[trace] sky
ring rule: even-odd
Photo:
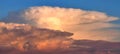
[[[23,22],[28,24],[36,26],[42,28],[40,27],[51,29],[55,29],[69,31],[74,33],[74,31],[77,35],[81,35],[80,36],[75,38],[85,38],[96,37],[90,39],[99,39],[106,40],[107,38],[111,40],[120,41],[119,38],[120,32],[119,34],[120,29],[120,25],[119,27],[120,22],[119,17],[120,19],[120,7],[119,9],[120,1],[118,0],[92,0],[94,1],[88,0],[1,0],[0,3],[0,19],[2,18],[8,22],[8,21],[11,22],[19,23]],[[24,12],[20,14],[16,14],[12,12],[17,12],[17,13],[21,12],[22,11]],[[21,20],[21,15],[23,15],[23,20]],[[104,29],[102,28],[113,28],[111,29]],[[3,18],[8,18],[10,19],[5,19]],[[110,23],[108,23],[112,21],[114,22]],[[54,8],[54,7],[58,7],[59,8]],[[54,12],[52,15],[51,12]],[[114,37],[115,35],[116,37],[116,38]],[[44,6],[46,7],[41,7]],[[71,8],[73,9],[68,9]],[[68,14],[69,16],[66,15]],[[53,16],[55,17],[50,17]],[[99,27],[94,27],[97,26]],[[87,37],[82,37],[85,36]],[[102,38],[104,37],[105,39]],[[36,6],[38,7],[35,7]],[[29,8],[30,7],[32,8]],[[78,9],[80,10],[77,10]],[[23,11],[24,10],[26,11]],[[38,12],[35,12],[36,11]],[[27,13],[29,14],[26,14]],[[60,17],[61,16],[63,17]],[[69,21],[71,22],[68,22]],[[116,25],[117,24],[119,25]],[[42,26],[39,26],[40,25]],[[72,26],[74,27],[71,27]],[[81,34],[78,34],[79,33]],[[91,35],[88,35],[89,34]]]
[[[92,53],[94,53],[93,50],[93,48],[96,52],[100,46],[101,47],[105,49],[111,50],[111,45],[113,46],[112,48],[115,46],[115,49],[114,48],[113,51],[118,49],[117,46],[118,45],[119,47],[120,39],[120,9],[119,4],[120,6],[120,0],[0,0],[0,48],[0,54],[1,54],[2,51],[2,54],[8,53],[6,54],[30,54],[29,52],[36,54],[37,53],[41,54],[42,52],[52,52],[56,54],[67,54],[67,52],[71,53],[71,54],[75,53],[81,54],[77,52],[80,50],[77,48],[88,49],[92,49]],[[90,40],[93,40],[95,41],[92,45]],[[94,49],[94,45],[97,46],[99,46],[97,48],[95,47]],[[88,45],[89,41],[90,41],[90,46]],[[114,45],[111,43],[115,41]],[[110,41],[110,42],[103,42],[105,41]],[[98,43],[98,45],[96,45],[94,44]],[[59,53],[59,51],[61,52],[63,53]],[[87,51],[83,51],[83,53],[85,52]],[[1,50],[1,49],[5,49],[4,50]],[[108,43],[110,44],[108,45],[107,43]],[[46,54],[46,53],[42,53],[44,54]],[[98,39],[98,42],[96,42],[97,41]],[[118,44],[116,43],[119,42]],[[83,39],[83,43],[82,41]],[[109,47],[110,45],[110,49]]]
[[[9,12],[21,10],[29,7],[36,6],[55,6],[69,8],[78,8],[86,10],[93,10],[107,13],[108,15],[117,16],[115,17],[120,17],[120,10],[119,12],[120,9],[119,4],[120,6],[120,1],[118,0],[92,0],[94,1],[86,0],[73,0],[75,1],[71,0],[1,0],[0,3],[0,11],[1,9],[0,14],[0,18],[5,17]]]

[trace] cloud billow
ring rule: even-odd
[[[120,27],[120,26],[119,26],[115,24],[109,23],[112,21],[118,20],[118,18],[117,17],[109,16],[104,13],[95,11],[87,11],[79,9],[68,8],[52,7],[47,6],[43,6],[41,7],[31,7],[22,11],[13,13],[11,13],[5,18],[2,20],[5,22],[22,23],[28,24],[34,26],[41,28],[45,28],[50,29],[66,31],[73,32],[75,35],[71,38],[76,39],[83,39],[100,40],[116,41],[120,41],[120,40],[114,40],[120,36],[119,30],[113,29],[106,29],[104,28],[109,28]]]
[[[12,47],[16,49],[18,49],[22,51],[29,50],[33,50],[48,51],[53,51],[59,49],[68,49],[72,42],[71,43],[72,39],[68,38],[69,37],[73,35],[72,33],[66,32],[64,30],[64,32],[56,30],[52,30],[40,28],[37,28],[26,24],[22,24],[8,23],[0,22],[0,48],[0,50],[2,46],[1,45],[4,45],[4,47]]]

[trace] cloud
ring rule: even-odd
[[[73,41],[69,38],[67,37],[71,37],[69,36],[74,35],[72,33],[59,31],[57,30],[52,30],[40,28],[37,28],[26,24],[22,24],[8,23],[0,22],[0,48],[3,44],[4,47],[12,47],[16,49],[18,49],[22,51],[29,50],[33,50],[48,51],[53,51],[59,49],[64,49],[62,50],[67,49],[68,49],[72,42]]]
[[[22,11],[18,12],[14,12],[9,14],[6,18],[3,19],[4,22],[10,22],[19,23],[23,23],[38,27],[42,28],[46,28],[50,29],[66,31],[73,32],[75,35],[71,38],[78,39],[84,39],[99,40],[103,40],[116,41],[120,41],[119,39],[117,40],[114,39],[119,38],[120,34],[119,32],[120,32],[119,30],[114,29],[110,29],[108,28],[120,27],[120,26],[119,26],[115,24],[109,23],[112,21],[118,20],[118,18],[117,17],[109,16],[104,13],[95,11],[88,11],[79,9],[67,8],[53,7],[43,6],[41,7],[31,7]]]

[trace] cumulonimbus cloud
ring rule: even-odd
[[[2,21],[8,22],[21,23],[31,24],[29,25],[31,25],[42,28],[46,28],[50,29],[66,31],[73,32],[75,35],[71,38],[78,39],[84,39],[101,40],[118,41],[120,41],[119,39],[115,39],[118,38],[120,38],[119,36],[120,36],[119,30],[111,29],[108,28],[119,27],[118,25],[110,23],[111,21],[118,20],[118,18],[117,17],[109,16],[104,13],[95,11],[87,11],[79,9],[67,8],[53,7],[43,6],[41,7],[31,7],[27,9],[20,12],[10,13],[7,17],[7,18]]]

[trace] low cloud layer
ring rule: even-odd
[[[5,47],[9,47],[17,49],[21,51],[29,50],[33,50],[46,51],[52,51],[60,49],[68,49],[72,42],[73,41],[69,38],[67,37],[71,37],[69,36],[74,35],[72,33],[59,31],[57,30],[52,30],[40,28],[33,27],[29,25],[25,24],[21,24],[7,23],[7,24],[3,22],[0,22],[0,50],[2,46]]]
[[[52,7],[44,6],[42,7],[31,7],[27,9],[20,12],[16,12],[10,13],[9,14],[7,17],[2,20],[2,21],[6,22],[23,23],[27,24],[41,28],[45,28],[57,30],[67,31],[71,32],[75,34],[72,38],[77,39],[83,39],[100,40],[117,41],[120,41],[118,38],[120,38],[120,31],[116,29],[111,29],[109,28],[120,27],[120,26],[118,26],[118,25],[110,23],[112,21],[118,20],[118,18],[117,17],[109,16],[104,13],[95,11],[87,11],[79,9],[68,8]]]

